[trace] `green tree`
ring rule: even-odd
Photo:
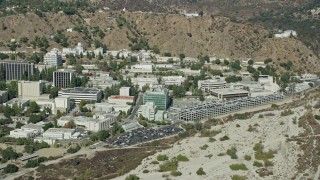
[[[216,59],[215,62],[215,64],[219,64],[217,65],[221,64],[221,63],[220,59]]]
[[[230,63],[228,60],[224,60],[224,65],[228,66]]]
[[[16,165],[12,164],[8,164],[3,170],[4,173],[14,173],[18,171],[19,169]]]
[[[29,107],[29,111],[32,113],[38,113],[40,111],[40,107],[38,105],[35,101],[31,101],[33,102],[30,102]]]
[[[253,73],[257,70],[251,66],[249,66],[248,65],[247,70],[249,73]]]
[[[97,135],[97,136],[100,141],[104,141],[110,136],[109,131],[105,130],[102,130],[98,132]]]
[[[251,58],[248,62],[248,65],[253,65],[254,63],[254,62]]]

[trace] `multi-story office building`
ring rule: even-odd
[[[71,100],[75,101],[75,103],[80,103],[81,100],[86,101],[93,101],[98,102],[102,100],[103,94],[102,90],[91,88],[76,87],[74,88],[69,88],[60,90],[58,94],[59,94],[59,97],[70,97],[70,101]]]
[[[156,107],[160,110],[167,110],[167,109],[169,106],[170,102],[170,98],[168,94],[169,94],[168,89],[162,88],[155,88],[151,90],[146,92],[143,97],[143,101],[145,105],[148,102],[153,102]]]
[[[204,91],[210,92],[211,91],[214,89],[222,89],[226,87],[227,83],[225,80],[215,79],[210,79],[208,80],[202,80],[198,81],[198,88]]]
[[[148,102],[145,104],[140,106],[139,110],[138,111],[138,116],[140,116],[140,115],[144,117],[145,119],[146,117],[149,121],[153,121],[155,120],[155,116],[157,111],[157,107],[155,106],[153,102]]]
[[[45,65],[56,66],[62,65],[62,57],[61,52],[57,49],[55,48],[53,49],[49,52],[45,54],[44,59],[44,63]]]
[[[30,79],[31,75],[33,75],[34,71],[34,65],[35,64],[26,62],[10,61],[0,61],[0,73],[2,73],[3,80],[9,81],[16,80],[21,80],[26,79],[24,80]]]
[[[71,80],[76,77],[75,73],[76,72],[72,70],[60,69],[54,72],[53,73],[53,85],[56,87],[62,88],[66,88],[70,87]]]
[[[41,81],[19,81],[18,84],[18,97],[24,99],[36,100],[40,98],[40,96],[43,92],[44,86],[45,86],[45,82]]]

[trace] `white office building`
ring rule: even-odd
[[[54,104],[53,113],[56,114],[58,110],[62,113],[66,113],[69,112],[71,104],[70,99],[70,97],[68,96],[63,96],[59,97],[56,97],[54,100]]]
[[[166,85],[176,85],[180,86],[186,79],[185,77],[179,76],[165,76],[163,77],[162,78],[162,82]]]
[[[75,133],[75,129],[61,128],[51,128],[49,129],[43,133],[43,138],[48,139],[57,139],[61,140],[68,139],[72,139],[72,135]]]
[[[148,102],[143,105],[141,105],[138,111],[138,118],[141,114],[145,119],[146,117],[149,121],[153,121],[155,120],[155,116],[157,111],[157,107],[155,106],[153,102]]]
[[[31,124],[27,124],[23,126],[22,125],[21,129],[17,129],[10,131],[10,137],[19,138],[32,138],[42,133],[43,133],[44,129],[43,131],[42,125]]]
[[[153,86],[158,84],[158,79],[156,78],[131,78],[131,80],[134,85],[138,85],[140,90],[142,90],[142,87],[146,85],[148,85],[150,89],[151,88],[153,87]]]
[[[210,92],[211,91],[215,89],[222,89],[226,87],[227,83],[225,80],[215,79],[209,79],[207,80],[199,80],[198,83],[198,88],[204,91]]]
[[[39,99],[43,92],[45,86],[45,82],[40,80],[41,81],[19,81],[18,84],[18,97],[21,98],[26,99],[35,100]]]
[[[49,52],[45,54],[44,59],[44,63],[45,65],[56,66],[62,65],[62,57],[61,52],[57,49],[55,48],[53,49]]]
[[[30,100],[26,99],[16,98],[14,98],[10,100],[5,103],[3,103],[4,106],[8,106],[12,108],[15,104],[16,105],[21,108],[23,109],[29,105]]]
[[[61,97],[70,97],[70,101],[71,100],[75,101],[75,103],[80,103],[81,100],[86,101],[93,101],[98,102],[102,100],[103,94],[102,90],[98,89],[90,88],[76,87],[74,88],[69,88],[60,90],[58,94],[60,98]]]
[[[151,64],[135,64],[137,65],[132,65],[131,68],[131,72],[136,73],[152,73],[153,71],[153,65]]]
[[[120,90],[120,96],[130,96],[130,87],[121,87]]]

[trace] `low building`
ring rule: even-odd
[[[15,105],[16,105],[21,108],[23,109],[27,107],[29,104],[30,100],[26,99],[16,98],[15,98],[11,99],[12,100],[5,102],[7,103],[3,103],[3,105],[11,107],[11,108]]]
[[[156,78],[131,78],[131,80],[134,85],[138,85],[140,90],[142,90],[142,86],[143,87],[147,85],[150,87],[148,88],[152,88],[153,86],[158,84],[158,79]]]
[[[125,105],[132,104],[134,101],[134,96],[111,96],[109,97],[108,98],[108,103],[112,104],[121,105]]]
[[[82,127],[86,130],[94,132],[97,132],[102,130],[106,130],[110,128],[112,123],[114,123],[112,118],[95,119],[86,117],[79,116],[74,118],[74,122],[77,126],[78,127]]]
[[[217,79],[210,79],[206,80],[199,80],[198,83],[198,88],[204,91],[209,92],[215,89],[222,89],[226,87],[227,83],[225,80]]]
[[[248,91],[241,89],[226,88],[224,89],[215,89],[211,91],[212,95],[216,97],[221,100],[226,100],[231,99],[244,97],[248,97],[249,95],[249,91]]]
[[[120,90],[120,94],[118,95],[123,96],[130,96],[130,87],[121,87]]]
[[[22,125],[21,129],[17,129],[10,131],[10,136],[16,138],[32,138],[42,133],[43,133],[44,129],[43,131],[42,125],[31,124],[27,124],[23,126]]]
[[[39,100],[35,100],[35,101],[40,108],[40,111],[42,111],[47,108],[52,109],[50,110],[54,109],[54,104],[55,100],[51,99],[37,99]]]
[[[132,65],[131,68],[131,72],[134,73],[152,73],[153,71],[153,65],[151,64],[135,64],[137,65]]]
[[[66,113],[70,111],[71,104],[69,95],[64,97],[62,96],[60,97],[56,97],[54,100],[54,108],[52,110],[54,114],[56,114],[58,110],[62,113]]]
[[[131,122],[129,123],[123,124],[122,127],[125,132],[130,132],[137,129],[142,128],[144,127],[139,124],[140,123],[135,122]]]
[[[74,88],[69,88],[60,90],[58,94],[60,98],[61,97],[70,97],[70,101],[71,100],[75,101],[75,103],[80,103],[81,100],[86,101],[98,102],[102,100],[103,94],[102,90],[93,88],[86,88],[80,87],[76,87]]]
[[[2,104],[8,101],[8,92],[6,91],[0,91],[0,104]]]
[[[139,109],[137,114],[139,118],[141,116],[145,118],[150,121],[155,121],[155,116],[157,111],[157,107],[155,106],[154,102],[148,102],[143,105],[141,105]]]
[[[68,139],[72,139],[72,135],[75,133],[75,129],[59,128],[51,128],[49,129],[43,133],[43,138],[50,139],[56,139],[61,140]]]
[[[180,86],[186,79],[185,77],[179,76],[165,76],[163,77],[162,78],[162,82],[166,85],[176,85]]]

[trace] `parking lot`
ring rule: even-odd
[[[177,134],[183,130],[175,125],[170,125],[168,126],[156,129],[149,128],[145,128],[139,129],[129,132],[117,137],[108,139],[106,140],[107,144],[110,144],[114,146],[120,147],[124,147],[133,145],[161,138]]]

